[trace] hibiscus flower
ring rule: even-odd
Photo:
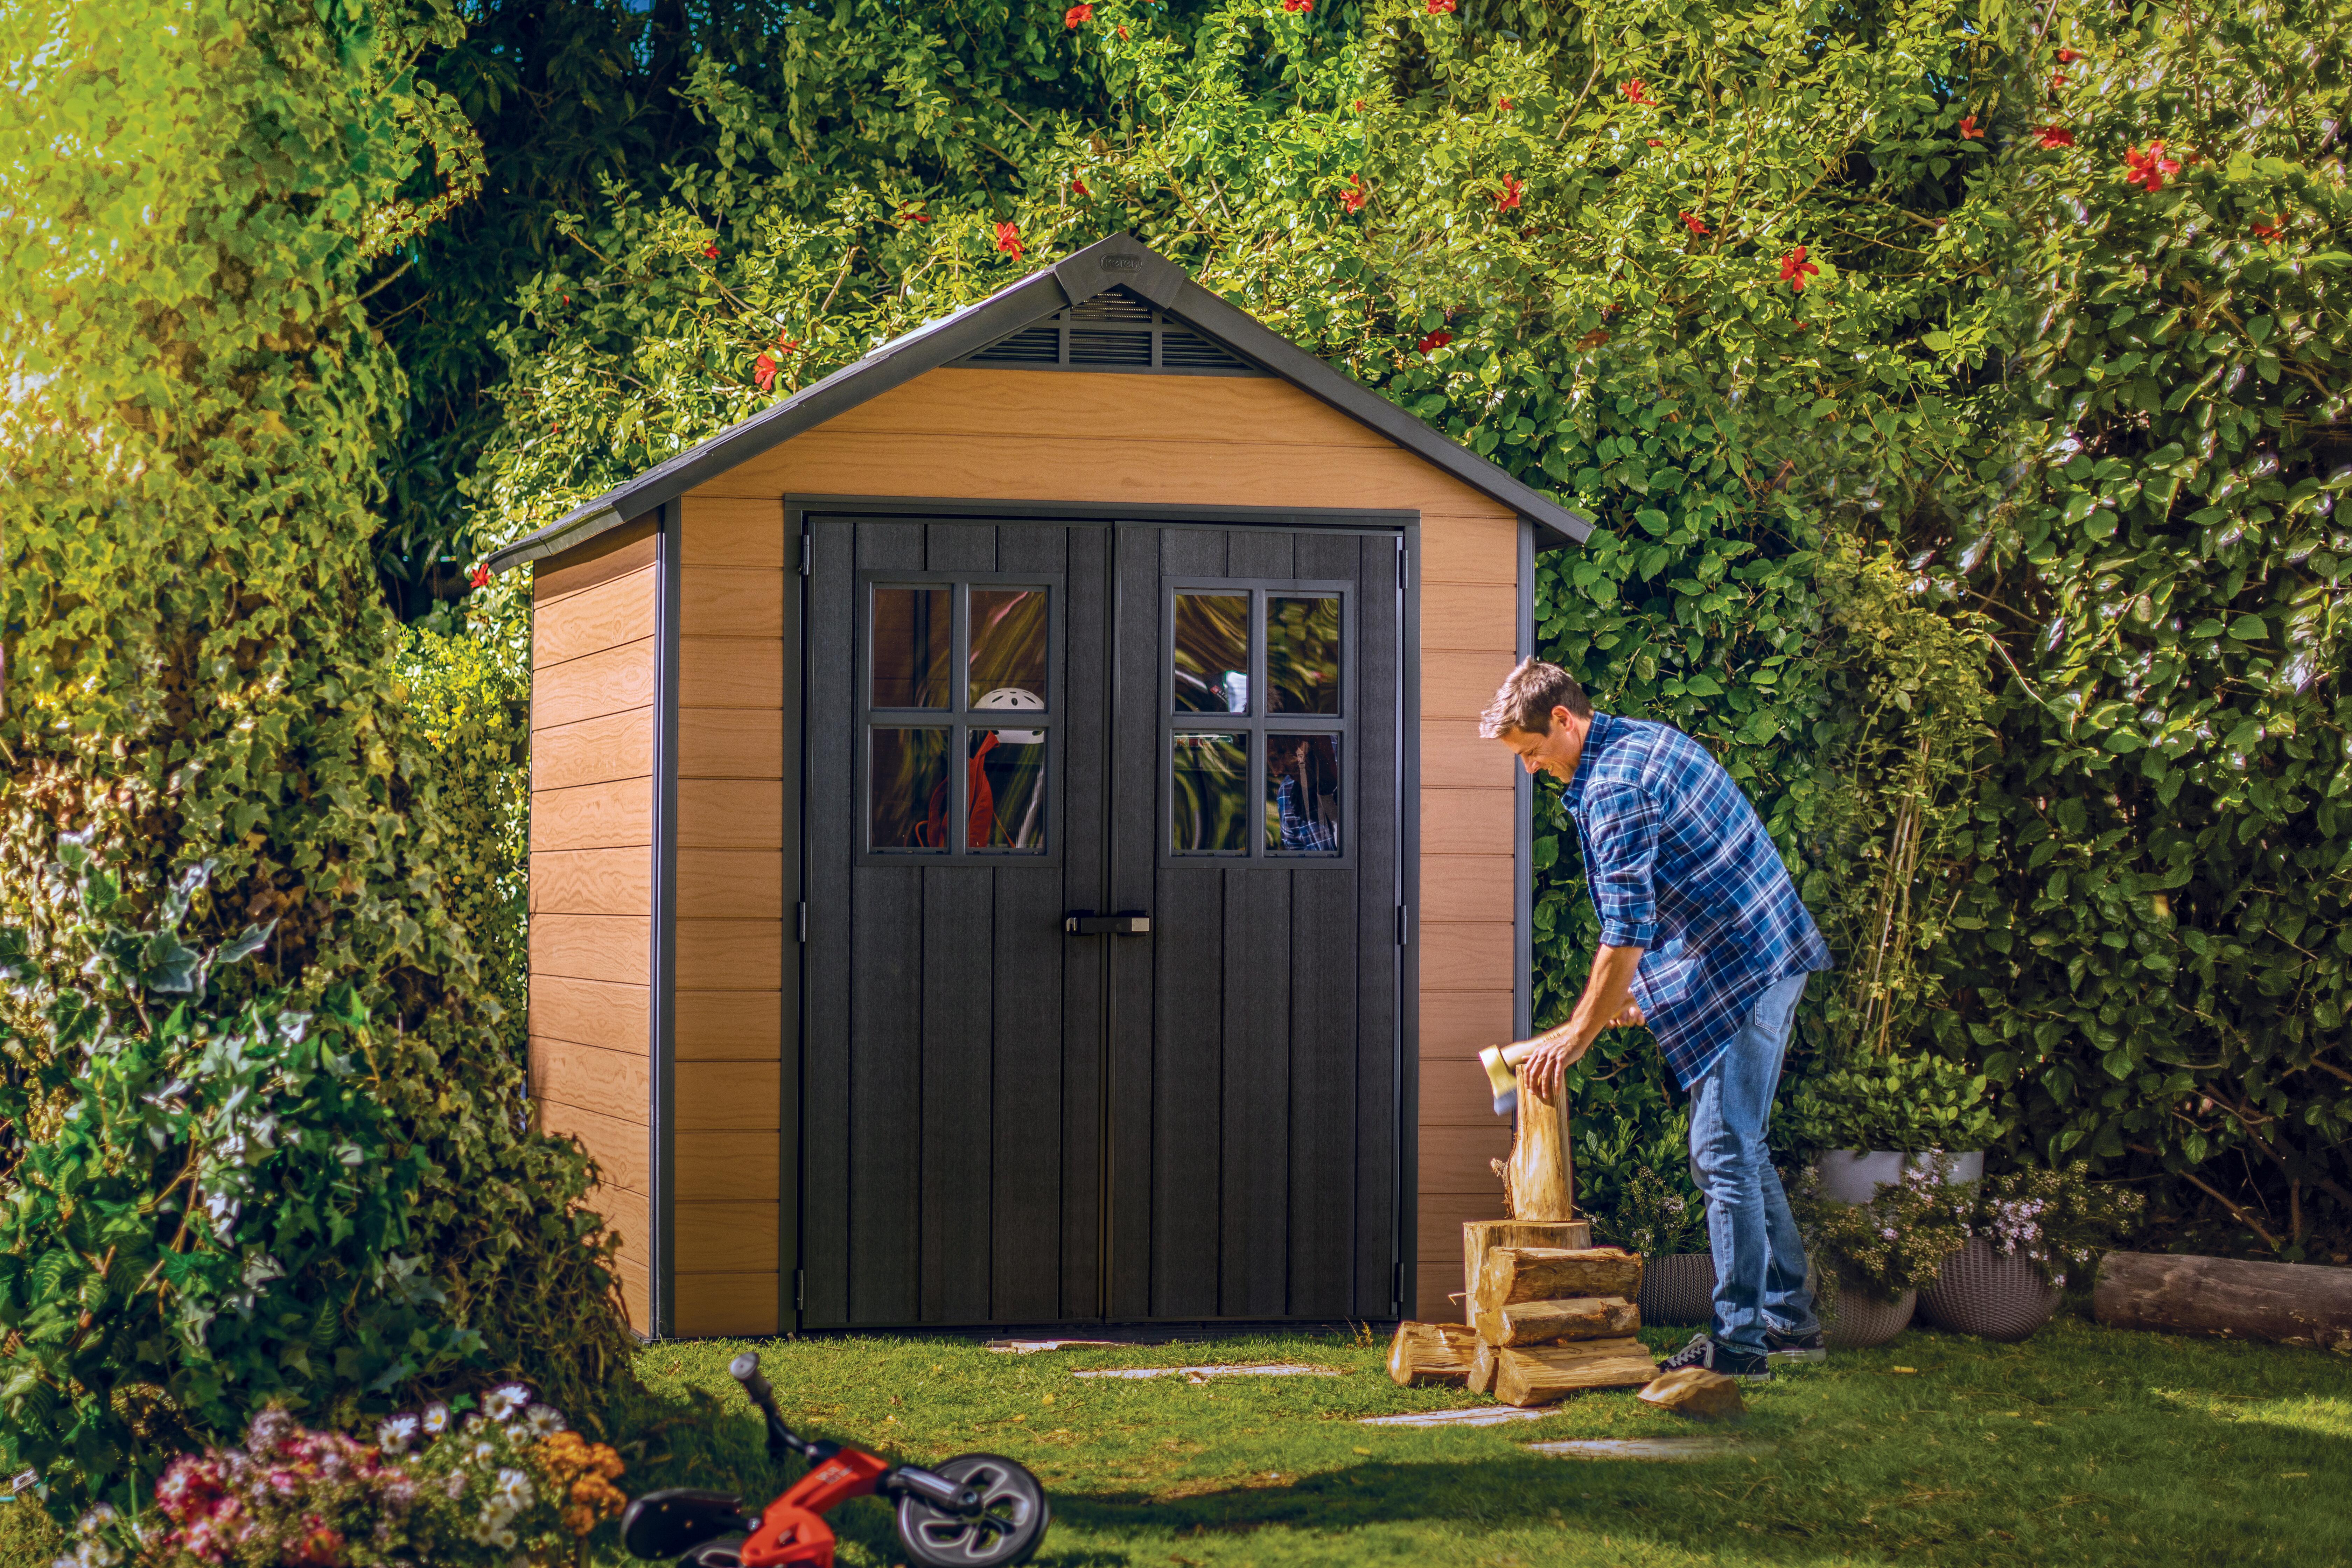
[[[1799,245],[1780,259],[1779,280],[1789,282],[1795,292],[1802,292],[1808,276],[1818,274],[1821,268],[1807,259],[1808,248]]]

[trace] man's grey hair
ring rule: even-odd
[[[1551,732],[1553,709],[1559,708],[1580,719],[1590,719],[1594,710],[1580,683],[1561,668],[1532,657],[1515,667],[1480,717],[1480,736],[1486,739],[1499,739],[1510,729],[1545,736]]]

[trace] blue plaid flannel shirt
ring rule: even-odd
[[[1696,742],[1672,726],[1596,712],[1575,774],[1563,792],[1563,803],[1577,826],[1603,945],[1644,948],[1633,990],[1677,1079],[1686,1089],[1703,1079],[1727,1049],[1759,995],[1778,979],[1832,968],[1831,954],[1750,802],[1718,762]]]

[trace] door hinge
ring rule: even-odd
[[[797,936],[800,942],[804,945],[808,939],[808,905],[804,900],[797,905]]]
[[[1395,914],[1396,918],[1395,942],[1397,946],[1403,947],[1409,945],[1409,907],[1402,904],[1396,906]]]
[[[796,1268],[794,1285],[794,1308],[796,1311],[805,1310],[805,1270],[801,1268]]]
[[[800,574],[806,576],[812,573],[813,541],[810,533],[803,531],[799,537],[799,548],[798,569]]]

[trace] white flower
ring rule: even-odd
[[[497,1446],[491,1439],[484,1438],[478,1440],[473,1445],[470,1457],[477,1461],[488,1461],[496,1456]]]
[[[423,1415],[422,1423],[424,1431],[429,1435],[438,1436],[449,1426],[450,1413],[446,1404],[436,1403],[427,1406]]]
[[[419,1417],[412,1414],[402,1414],[386,1419],[378,1426],[376,1436],[379,1447],[388,1454],[404,1454],[416,1436],[420,1426]]]
[[[523,1424],[534,1437],[545,1438],[566,1430],[566,1423],[561,1413],[551,1406],[544,1404],[533,1404],[524,1412]]]
[[[534,1499],[534,1492],[529,1478],[521,1469],[505,1468],[499,1473],[497,1494],[500,1501],[517,1510],[529,1506]]]
[[[483,1402],[483,1413],[492,1420],[503,1421],[530,1400],[530,1390],[520,1384],[509,1384],[492,1390]]]

